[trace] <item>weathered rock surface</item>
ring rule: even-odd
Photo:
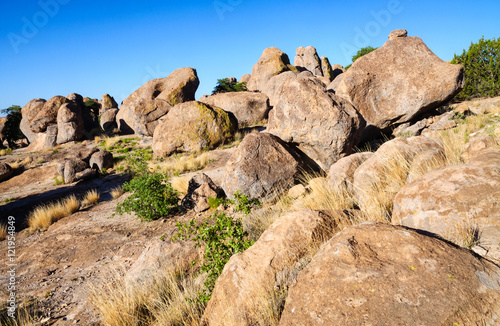
[[[77,181],[77,179],[76,174],[85,170],[88,168],[88,164],[85,162],[81,160],[77,159],[66,159],[64,162],[63,175],[64,181],[66,184],[71,183]],[[58,167],[58,172],[62,171]]]
[[[197,174],[189,181],[187,193],[181,202],[182,207],[186,209],[192,209],[196,212],[202,212],[210,208],[209,202],[209,198],[224,198],[224,191],[219,187],[204,173],[199,173],[201,174]]]
[[[279,101],[279,97],[278,92],[280,88],[287,80],[292,78],[296,78],[298,75],[291,71],[286,71],[278,75],[271,77],[263,87],[261,92],[265,94],[269,97],[269,103],[271,107],[275,107]],[[308,72],[311,76],[310,72]]]
[[[364,162],[371,157],[375,153],[369,152],[363,152],[361,153],[356,153],[342,158],[330,167],[327,178],[329,186],[334,189],[342,187],[346,189],[351,192],[353,191],[352,185],[354,178],[354,174],[357,168]]]
[[[328,82],[331,82],[334,78],[333,70],[328,58],[327,58],[323,56],[321,58],[321,69],[324,77],[327,78]]]
[[[301,47],[297,48],[295,57],[294,62],[294,66],[298,67],[298,69],[305,69],[311,72],[315,76],[323,76],[322,63],[319,57],[315,48],[311,46],[306,47]]]
[[[228,197],[233,197],[236,191],[240,191],[252,198],[257,198],[267,200],[273,199],[279,192],[284,191],[293,186],[301,172],[314,169],[308,161],[296,150],[277,137],[268,133],[261,133],[255,134],[253,133],[246,136],[240,144],[227,163],[226,168],[225,178],[221,186]]]
[[[262,93],[248,92],[229,92],[225,93],[220,93],[210,96],[203,96],[199,101],[214,107],[218,107],[234,114],[240,126],[248,126],[259,122],[267,118],[270,107],[269,106],[269,100],[268,96]]]
[[[268,80],[272,77],[289,70],[288,65],[290,65],[289,59],[286,53],[283,52],[277,48],[273,47],[264,50],[262,55],[259,59],[257,63],[253,66],[250,80],[248,81],[247,88],[250,91],[263,91],[264,88]]]
[[[103,112],[100,117],[100,124],[102,129],[106,132],[112,132],[115,128],[119,127],[118,126],[116,122],[116,117],[119,110],[115,108],[111,108]]]
[[[200,151],[204,148],[212,149],[230,140],[236,131],[238,122],[232,113],[228,112],[216,107],[212,107],[200,102],[192,101],[176,105],[154,131],[152,148],[156,156],[166,156],[176,152],[189,152]]]
[[[302,211],[288,214],[279,218],[266,230],[255,244],[244,252],[234,255],[226,265],[216,284],[211,298],[204,313],[204,319],[210,325],[254,325],[254,313],[262,309],[258,304],[265,300],[266,291],[272,291],[280,273],[296,263],[306,254],[308,246],[314,241],[323,235],[329,236],[327,230],[331,230],[331,220],[329,216],[317,211]]]
[[[251,77],[251,75],[250,74],[246,74],[242,76],[239,81],[241,83],[248,83]]]
[[[343,79],[335,90],[336,94],[348,98],[367,121],[369,125],[382,129],[409,121],[413,118],[434,108],[451,99],[462,89],[464,82],[464,69],[459,65],[448,64],[440,59],[417,37],[405,37],[398,31],[393,36],[400,36],[391,38],[380,48],[358,59],[347,72],[343,74]]]
[[[287,79],[278,91],[278,102],[275,108],[269,114],[268,132],[273,134],[288,142],[297,143],[299,148],[307,155],[316,161],[325,170],[342,157],[351,153],[361,137],[364,125],[364,121],[351,104],[330,92],[326,91],[322,83],[316,78],[299,78]]]
[[[487,250],[486,257],[500,261],[500,208],[499,204],[500,192],[500,149],[490,149],[483,152],[485,156],[479,155],[467,165],[451,166],[429,172],[401,189],[394,200],[393,221],[407,226],[432,232],[458,242],[474,240],[474,230],[478,229],[479,246]],[[468,238],[467,234],[473,237]]]
[[[139,135],[146,136],[152,136],[159,119],[168,113],[171,108],[178,104],[189,101],[195,100],[195,93],[199,85],[199,80],[195,69],[191,68],[180,68],[171,73],[168,77],[156,79],[150,81],[146,83],[124,100],[118,113],[116,119],[119,127],[122,132],[127,133],[133,132]]]
[[[433,139],[419,136],[406,139],[398,138],[384,143],[375,153],[375,154],[362,163],[355,171],[354,176],[353,188],[359,205],[364,211],[376,211],[379,204],[376,199],[378,192],[383,191],[386,196],[392,200],[399,190],[401,186],[400,182],[404,182],[408,176],[405,166],[411,166],[413,160],[416,154],[430,150],[434,150],[443,154],[443,149],[439,143]]]
[[[322,246],[310,263],[299,274],[296,282],[290,289],[279,325],[453,325],[492,325],[496,323],[500,306],[500,272],[497,266],[466,251],[436,238],[427,236],[403,227],[368,222],[342,231]]]
[[[11,166],[5,163],[1,162],[0,163],[0,182],[4,181],[8,179],[14,175],[14,171]]]
[[[107,94],[103,94],[99,103],[101,105],[99,114],[100,113],[101,115],[105,112],[110,109],[117,109],[118,107],[118,105],[114,98],[111,95]]]
[[[80,106],[74,102],[70,102],[62,105],[59,109],[57,117],[57,144],[62,144],[71,141],[77,141],[83,138],[84,134],[84,123],[82,114]]]
[[[95,153],[90,157],[89,164],[90,168],[100,171],[103,171],[103,169],[108,169],[113,167],[114,163],[113,158],[113,154],[107,151],[100,151]]]

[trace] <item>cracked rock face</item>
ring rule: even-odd
[[[500,272],[497,266],[484,259],[478,258],[468,251],[456,247],[439,239],[418,233],[414,230],[386,224],[367,222],[340,232],[320,248],[308,266],[299,273],[296,283],[290,288],[280,325],[358,325],[362,324],[377,325],[444,325],[449,322],[467,325],[487,324],[494,321],[495,315],[500,309]]]

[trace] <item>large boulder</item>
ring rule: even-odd
[[[111,152],[105,151],[98,151],[93,154],[90,158],[89,163],[90,168],[91,168],[98,171],[103,171],[103,169],[108,169],[113,167],[114,163],[113,159],[113,155]]]
[[[169,155],[176,152],[191,152],[200,151],[205,148],[212,149],[222,144],[227,142],[232,138],[237,129],[237,121],[233,114],[216,107],[212,107],[200,102],[194,101],[178,104],[172,109],[154,131],[152,147],[155,154],[160,157]]]
[[[240,126],[248,126],[259,122],[267,118],[269,110],[269,98],[265,94],[252,92],[229,92],[225,93],[220,93],[210,96],[203,96],[199,101],[214,107],[219,107],[226,111],[233,113],[237,119]]]
[[[322,63],[319,57],[315,48],[311,46],[305,47],[307,48],[301,47],[297,48],[295,57],[294,62],[294,66],[300,70],[301,68],[309,71],[315,76],[323,76],[322,67]]]
[[[348,71],[344,73],[342,81],[335,89],[336,94],[343,96],[349,99],[370,125],[382,130],[408,121],[421,114],[437,107],[453,98],[462,88],[464,84],[464,70],[462,66],[447,63],[440,59],[417,37],[403,37],[404,33],[397,33],[398,37],[394,37],[389,40],[381,47],[355,61]]]
[[[290,325],[490,325],[497,324],[500,307],[500,271],[497,265],[439,239],[399,226],[368,222],[340,232],[323,245],[310,262],[298,275],[296,283],[290,288],[279,325],[285,326]]]
[[[271,200],[281,192],[293,186],[302,172],[315,169],[311,162],[310,163],[304,155],[277,137],[268,133],[253,133],[246,136],[232,155],[226,165],[226,172],[222,187],[228,197],[233,197],[236,191],[240,191],[252,198],[257,198],[267,200]]]
[[[384,209],[384,204],[392,203],[394,197],[406,182],[415,155],[430,150],[434,150],[439,152],[444,156],[444,151],[441,145],[436,141],[430,138],[420,136],[406,139],[402,138],[397,138],[385,143],[369,158],[362,163],[356,170],[354,174],[353,185],[353,189],[359,206],[366,212],[374,212]]]
[[[298,262],[307,252],[312,243],[322,236],[329,237],[328,230],[332,230],[332,218],[320,212],[307,210],[287,214],[279,218],[266,230],[255,244],[245,251],[231,257],[217,281],[210,301],[209,301],[203,317],[204,321],[209,325],[257,325],[255,313],[265,309],[258,305],[267,301],[266,294],[274,290],[280,274],[288,267]]]
[[[56,96],[47,101],[43,99],[34,99],[30,101],[21,109],[22,119],[20,123],[20,128],[22,132],[26,137],[31,145],[31,149],[35,150],[43,149],[45,146],[45,132],[50,125],[57,125],[57,117],[60,106],[68,101],[64,96]]]
[[[196,212],[202,212],[208,210],[210,207],[209,202],[209,198],[223,198],[225,194],[223,190],[219,187],[205,174],[201,173],[202,174],[197,174],[189,181],[187,193],[184,197],[181,202],[182,207],[186,209],[192,209]]]
[[[272,77],[289,70],[290,61],[286,53],[283,52],[277,48],[272,47],[264,50],[262,55],[257,63],[253,66],[251,76],[248,82],[247,87],[249,91],[262,91],[264,88],[268,80]]]
[[[195,100],[195,93],[199,85],[199,81],[196,70],[192,68],[180,68],[171,73],[168,77],[156,79],[150,81],[146,83],[124,100],[121,106],[116,118],[118,126],[123,133],[135,133],[142,136],[152,136],[159,119],[168,113],[171,108],[178,104],[189,101]]]
[[[279,100],[278,92],[281,86],[289,79],[295,78],[299,75],[292,71],[286,71],[270,78],[265,84],[261,90],[262,93],[266,94],[269,98],[269,103],[271,107],[275,107]]]
[[[118,107],[118,105],[114,98],[110,95],[108,94],[104,94],[99,102],[100,106],[100,112],[98,112],[102,115],[105,112],[110,109],[117,109]]]
[[[357,153],[344,157],[331,166],[329,170],[327,179],[329,185],[332,189],[336,189],[343,188],[347,190],[352,194],[353,188],[354,174],[356,170],[359,166],[374,154],[371,152],[360,152],[362,153]]]
[[[103,112],[100,117],[100,125],[103,130],[108,133],[111,133],[116,127],[117,129],[116,117],[118,113],[119,110],[115,108],[111,108]]]
[[[499,204],[500,192],[500,149],[483,150],[484,154],[472,160],[470,164],[466,165],[451,166],[429,172],[401,189],[394,199],[393,221],[411,227],[435,233],[466,246],[472,246],[477,245],[486,250],[485,256],[500,261],[500,208]]]
[[[76,102],[71,101],[62,105],[59,109],[57,117],[57,144],[62,144],[71,141],[77,141],[83,138],[84,134],[84,123],[81,108]]]
[[[342,157],[351,153],[358,142],[361,136],[365,122],[351,104],[331,92],[327,92],[322,83],[315,77],[298,77],[286,80],[279,90],[278,95],[278,103],[269,115],[268,131],[273,134],[288,142],[297,143],[299,148],[307,155],[313,159],[325,170]]]

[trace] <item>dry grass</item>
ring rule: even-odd
[[[10,167],[14,170],[17,170],[21,168],[22,166],[20,162],[16,161],[16,162],[9,163]]]
[[[189,182],[191,178],[192,177],[186,176],[181,176],[177,177],[173,177],[169,180],[173,188],[181,194],[183,194],[183,195],[187,194]]]
[[[94,190],[90,190],[86,193],[84,198],[82,202],[82,206],[91,206],[96,205],[99,201],[100,197],[100,193],[97,190],[93,189]]]
[[[28,156],[28,157],[25,158],[21,163],[22,166],[26,166],[30,164],[32,162],[32,158]]]
[[[479,244],[481,232],[479,225],[475,219],[468,216],[463,216],[458,219],[452,227],[452,229],[444,235],[444,238],[454,243],[467,249],[470,249],[475,246]]]
[[[115,199],[121,196],[124,192],[121,186],[111,189],[111,192],[110,192],[113,199]]]
[[[36,229],[45,230],[52,224],[59,220],[72,214],[80,208],[80,204],[74,195],[72,195],[58,202],[49,204],[35,208],[31,213],[28,219],[28,223],[31,230],[38,230]]]
[[[7,225],[1,224],[0,225],[0,241],[2,241],[6,239],[8,232],[7,234],[8,228],[7,230]]]
[[[90,289],[90,297],[100,314],[102,323],[107,326],[124,325],[199,325],[205,306],[196,299],[198,294],[203,288],[203,279],[199,277],[195,278],[190,266],[177,266],[170,269],[159,269],[147,279],[146,283],[126,277],[121,273],[115,273],[106,283],[97,285]]]
[[[202,169],[206,166],[213,161],[212,154],[208,152],[203,152],[205,153],[199,154],[195,153],[187,155],[173,155],[167,158],[165,158],[163,162],[154,163],[150,163],[150,171],[158,173],[166,173],[169,175],[178,175],[183,173],[197,171]]]
[[[102,138],[100,137],[99,136],[100,141],[104,143],[105,148],[107,149],[114,146],[114,145],[120,141],[120,137],[118,136],[110,137],[106,136]],[[95,139],[97,138],[96,136]]]

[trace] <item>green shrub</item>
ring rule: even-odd
[[[22,118],[21,111],[21,107],[17,105],[13,105],[8,108],[2,110],[1,112],[7,115],[7,121],[6,121],[3,133],[8,143],[10,148],[15,148],[15,141],[25,138],[23,134],[20,129],[20,123]],[[0,144],[0,147],[2,147],[2,144]]]
[[[132,192],[132,194],[120,204],[117,205],[117,213],[121,215],[125,212],[129,213],[133,212],[143,221],[155,220],[163,216],[167,216],[172,210],[178,207],[179,198],[177,193],[168,181],[168,177],[164,174],[158,173],[150,173],[146,172],[138,175],[128,182],[124,183],[123,190],[126,192]]]
[[[359,50],[358,51],[352,58],[352,63],[353,63],[359,58],[377,49],[370,46],[366,47],[365,47]],[[345,69],[346,70],[352,66],[352,64],[346,66]]]
[[[471,43],[470,47],[459,56],[455,54],[451,63],[464,65],[465,73],[465,84],[463,89],[455,98],[458,100],[466,100],[478,97],[492,97],[500,95],[500,38],[497,39],[485,40],[483,36],[477,43]]]
[[[237,253],[242,252],[251,246],[254,243],[248,239],[248,234],[244,230],[240,220],[229,216],[224,213],[217,212],[205,219],[200,224],[194,219],[187,223],[177,223],[178,232],[174,235],[173,240],[183,240],[190,239],[194,241],[196,246],[200,247],[205,243],[204,258],[200,270],[203,273],[207,273],[207,277],[204,284],[204,292],[199,293],[199,300],[205,303],[209,301],[216,282],[225,265],[232,256]],[[227,200],[223,202],[217,201],[217,203],[224,204],[235,204],[235,213],[240,211],[249,214],[253,205],[259,205],[258,201],[254,200],[249,200],[248,196],[238,193],[234,200]]]
[[[232,92],[238,92],[245,91],[247,90],[246,83],[247,82],[243,82],[239,83],[235,81],[231,81],[228,77],[224,79],[219,79],[217,80],[217,84],[212,93],[212,95],[219,93]]]

